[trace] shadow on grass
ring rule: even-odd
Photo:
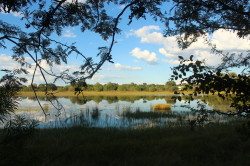
[[[73,165],[89,165],[94,166],[117,165],[122,166],[128,165],[132,166],[137,165],[153,166],[162,165],[182,165],[189,166],[203,165],[208,166],[212,165],[217,166],[225,165],[229,166],[233,166],[237,165],[244,166],[250,165],[250,140],[246,141],[241,141],[239,133],[234,129],[238,126],[238,122],[233,124],[216,124],[192,131],[187,127],[178,127],[152,128],[137,130],[130,130],[132,129],[123,130],[111,128],[96,128],[78,127],[55,129],[40,129],[31,137],[22,142],[22,146],[0,144],[1,149],[0,154],[1,156],[0,165],[48,165],[52,166]]]

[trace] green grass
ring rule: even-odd
[[[0,157],[1,155],[0,165],[17,165],[22,166],[33,165],[37,166],[42,165],[57,166],[72,165],[95,166],[110,166],[114,165],[123,166],[133,166],[137,165],[150,166],[175,165],[196,166],[200,165],[205,166],[246,166],[250,165],[250,140],[244,142],[236,131],[237,124],[217,124],[204,128],[198,128],[194,131],[190,131],[189,127],[176,127],[154,128],[135,130],[122,130],[110,128],[93,128],[79,127],[55,129],[44,129],[36,131],[33,136],[23,140],[17,139],[0,145]]]

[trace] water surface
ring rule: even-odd
[[[127,111],[134,112],[138,111],[149,112],[155,112],[153,105],[161,103],[166,103],[171,104],[171,110],[163,111],[161,112],[168,114],[178,114],[182,116],[184,120],[192,118],[197,115],[193,113],[193,110],[199,110],[201,109],[210,111],[216,109],[224,112],[233,110],[229,106],[229,102],[214,96],[206,96],[200,97],[192,101],[188,102],[184,100],[174,100],[171,95],[158,95],[156,96],[109,96],[67,97],[60,97],[55,100],[52,100],[52,104],[46,97],[40,97],[39,99],[47,116],[44,113],[41,109],[37,101],[34,97],[21,97],[20,100],[17,114],[22,114],[29,118],[39,121],[39,127],[66,127],[76,125],[83,125],[103,127],[133,127],[146,124],[151,126],[158,125],[165,125],[178,120],[175,118],[141,119],[128,119],[123,117],[122,114]],[[214,121],[223,122],[226,118],[220,115],[214,115],[210,117]],[[58,110],[58,106],[62,106],[62,109]]]

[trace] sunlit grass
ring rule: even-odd
[[[171,104],[155,104],[154,106],[154,110],[157,111],[162,111],[171,110]]]
[[[17,110],[17,112],[34,112],[41,111],[41,108],[37,107],[18,107]]]

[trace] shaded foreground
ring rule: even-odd
[[[60,166],[65,165],[80,165],[89,166],[118,165],[120,166],[127,165],[131,166],[136,165],[148,165],[152,166],[159,165],[183,165],[187,166],[204,165],[210,165],[245,166],[250,165],[250,139],[242,141],[243,135],[237,131],[241,124],[233,123],[235,124],[216,124],[202,128],[196,128],[193,132],[187,127],[176,127],[154,128],[135,130],[122,130],[110,128],[93,128],[79,127],[55,129],[41,129],[36,131],[33,136],[24,139],[20,138],[10,139],[3,142],[3,135],[1,132],[0,157],[1,155],[0,165],[56,165]]]

